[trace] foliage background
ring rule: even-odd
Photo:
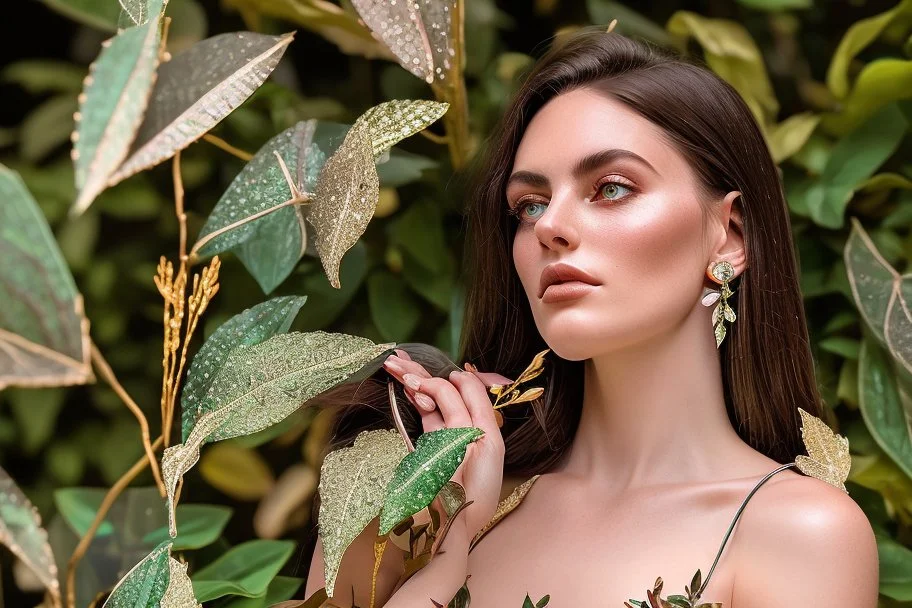
[[[100,14],[112,0],[33,0],[19,4],[0,21],[3,67],[0,77],[0,162],[20,172],[48,219],[84,298],[92,335],[126,389],[151,417],[157,409],[161,380],[161,303],[152,280],[159,255],[174,255],[178,238],[169,162],[131,178],[104,193],[82,217],[69,221],[65,213],[75,196],[69,138],[83,77],[109,33],[87,22],[85,15]],[[809,212],[811,186],[837,149],[845,166],[875,165],[851,184],[846,215],[860,218],[883,256],[899,273],[908,272],[912,251],[912,168],[908,127],[912,114],[907,100],[897,105],[906,122],[884,125],[869,138],[837,144],[849,136],[821,126],[782,167],[791,206],[820,386],[833,414],[827,422],[850,439],[854,467],[847,486],[881,530],[882,605],[905,606],[912,598],[912,537],[909,533],[912,486],[908,473],[881,449],[860,411],[858,351],[865,332],[851,295],[842,254],[850,227]],[[522,70],[559,29],[619,19],[618,30],[672,44],[665,24],[681,9],[741,24],[758,45],[779,107],[776,123],[796,114],[839,110],[838,102],[826,85],[827,70],[846,31],[856,22],[898,7],[894,2],[824,2],[820,0],[664,1],[648,3],[468,0],[466,4],[467,78],[472,142],[477,145],[488,133]],[[305,294],[310,297],[291,329],[341,331],[380,341],[427,342],[449,351],[456,342],[461,315],[462,206],[465,175],[452,171],[446,147],[416,135],[397,147],[414,154],[397,180],[385,182],[377,213],[359,245],[344,257],[341,292],[329,288],[317,259],[308,257],[272,295]],[[299,31],[269,82],[212,132],[251,154],[278,132],[307,117],[350,123],[367,108],[389,98],[432,98],[429,87],[393,63],[346,54],[305,21],[275,15],[276,7],[309,4],[304,0],[172,0],[171,52],[218,33],[249,29],[271,33]],[[61,507],[54,490],[73,487],[109,487],[143,452],[135,419],[105,384],[62,389],[8,389],[0,393],[0,463],[18,482],[49,523]],[[199,555],[202,564],[228,547],[262,535],[298,541],[294,555],[284,564],[283,574],[305,577],[316,537],[309,509],[326,423],[305,412],[254,438],[231,440],[209,447],[185,481],[183,502],[227,505],[234,511],[221,539]],[[197,233],[213,206],[244,162],[203,141],[184,151],[182,159],[190,239]],[[267,297],[236,257],[222,255],[221,290],[204,319],[206,336],[229,317]],[[906,1],[891,26],[850,62],[850,74],[883,57],[912,60],[912,3]],[[39,602],[24,572],[6,551],[0,557],[4,600],[13,606]],[[266,517],[285,526],[263,525],[265,499],[286,505],[287,517]],[[898,176],[858,193],[857,185],[877,171]],[[92,492],[70,494],[91,514]],[[912,80],[904,70],[905,91],[896,98],[912,98]],[[692,39],[685,48],[702,58],[703,48]],[[133,485],[152,486],[148,471]]]

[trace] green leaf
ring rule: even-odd
[[[25,160],[32,162],[39,162],[64,143],[68,142],[73,129],[73,115],[78,106],[75,95],[61,95],[52,98],[39,105],[26,117],[21,126],[20,137],[20,153]]]
[[[57,388],[33,389],[8,389],[6,393],[13,416],[17,423],[20,443],[26,455],[34,456],[47,442],[53,434],[55,425],[64,401],[64,390]]]
[[[738,0],[738,3],[747,7],[759,10],[774,12],[797,9],[808,9],[813,7],[813,0]]]
[[[363,242],[359,241],[347,253],[340,264],[340,277],[341,287],[337,289],[331,286],[327,280],[325,274],[317,265],[299,280],[291,279],[293,291],[308,294],[308,301],[305,314],[300,316],[294,327],[300,330],[309,331],[326,328],[342,314],[364,281],[367,271],[367,249]]]
[[[198,601],[207,602],[228,595],[238,595],[246,597],[256,597],[265,594],[270,583],[275,577],[294,551],[295,543],[291,541],[269,540],[253,540],[241,544],[231,549],[212,563],[196,572],[192,576],[194,592]]]
[[[429,505],[444,485],[450,480],[464,458],[468,444],[482,436],[484,432],[476,427],[441,428],[440,430],[423,433],[417,440],[414,451],[409,453],[400,463],[388,485],[380,520],[379,535],[387,534],[400,522]]]
[[[838,112],[826,115],[823,121],[823,126],[828,132],[839,135],[845,134],[864,122],[879,109],[888,104],[895,101],[912,98],[912,61],[892,58],[880,58],[866,65],[860,73],[851,91],[841,104]]]
[[[225,605],[224,608],[268,608],[277,603],[292,599],[304,581],[304,579],[293,577],[277,576],[270,582],[265,594],[261,596],[249,598],[238,598]]]
[[[157,608],[169,585],[170,575],[169,561],[170,557],[170,541],[161,544],[129,571],[114,588],[102,608]]]
[[[669,35],[660,25],[623,3],[609,0],[586,0],[586,6],[592,23],[608,25],[611,20],[617,17],[618,21],[614,31],[630,36],[640,36],[664,46],[671,46],[672,42]]]
[[[876,534],[878,555],[879,571],[878,579],[879,583],[879,593],[898,601],[903,602],[912,601],[912,551],[892,538],[883,534]]]
[[[147,115],[132,147],[130,155],[111,177],[112,184],[169,158],[201,137],[247,99],[275,68],[293,38],[293,33],[277,36],[273,36],[251,32],[235,32],[222,34],[203,40],[159,68]]]
[[[125,157],[143,118],[159,61],[160,32],[160,19],[154,19],[144,25],[126,29],[103,43],[103,48],[97,59],[90,67],[81,102],[73,153],[76,184],[79,194],[70,212],[71,218],[85,211],[98,194],[110,185],[109,180]]]
[[[78,94],[82,87],[82,82],[86,74],[86,68],[69,62],[49,59],[24,59],[7,65],[0,73],[0,80],[18,85],[31,94],[36,95],[47,93],[67,93]]]
[[[866,426],[877,443],[908,476],[912,476],[912,444],[909,427],[894,375],[885,352],[877,343],[869,339],[863,339],[859,359],[859,384],[860,410]]]
[[[77,488],[63,488],[54,491],[54,500],[58,510],[73,531],[80,537],[84,536],[87,532],[98,511],[106,493],[105,489],[75,487]],[[113,533],[115,529],[109,519],[105,518],[100,525],[95,534],[96,538],[102,538]]]
[[[799,151],[808,140],[820,121],[820,115],[809,112],[803,112],[791,116],[771,128],[767,138],[774,161],[778,164],[789,158]]]
[[[401,275],[409,287],[441,310],[446,312],[450,307],[452,295],[456,282],[454,275],[455,271],[455,265],[447,252],[443,268],[438,272],[431,271],[421,264],[415,256],[408,254],[404,255]]]
[[[412,254],[417,261],[433,272],[442,272],[447,263],[449,255],[445,237],[440,209],[436,204],[425,201],[411,204],[407,209],[397,215],[390,228],[390,243],[398,246]]]
[[[377,169],[381,185],[385,187],[397,187],[420,180],[425,172],[439,168],[439,163],[432,159],[396,148],[390,150],[389,159],[384,162],[378,162]]]
[[[116,30],[121,7],[115,0],[43,0],[44,3],[56,11],[80,23],[96,28],[112,32]]]
[[[291,273],[306,250],[308,230],[300,205],[287,206],[255,219],[249,220],[217,235],[213,234],[247,218],[252,218],[293,198],[296,194],[291,191],[276,156],[281,156],[297,190],[311,193],[315,188],[317,176],[327,157],[313,140],[317,122],[312,120],[299,123],[269,140],[245,166],[219,200],[200,232],[199,240],[194,248],[199,256],[209,256],[226,250],[235,249],[238,256],[258,282],[265,293],[270,293]]]
[[[167,4],[167,0],[118,0],[122,9],[119,19],[119,27],[124,28],[143,25],[153,19],[159,18],[164,11]]]
[[[423,311],[420,304],[399,276],[386,270],[376,270],[368,279],[368,299],[370,307],[371,317],[384,339],[397,342],[406,341],[418,325]]]
[[[157,544],[168,541],[173,541],[173,550],[178,551],[197,549],[208,546],[219,538],[232,515],[233,510],[229,507],[218,505],[196,504],[178,505],[176,512],[176,519],[181,522],[180,534],[172,540],[169,535],[167,526],[162,527],[147,534],[143,539],[143,543]]]
[[[818,182],[813,188],[820,192],[812,197],[809,191],[809,207],[811,216],[818,225],[834,229],[843,227],[845,209],[855,190],[881,166],[897,149],[906,132],[907,123],[896,103],[884,107],[862,125],[841,139],[834,148]]]
[[[376,344],[362,337],[316,331],[307,333],[296,332],[276,335],[259,344],[235,348],[229,355],[206,394],[205,401],[199,409],[203,413],[185,443],[167,448],[162,456],[162,472],[168,494],[170,523],[169,532],[174,537],[177,532],[173,514],[175,493],[178,480],[198,461],[200,447],[204,442],[221,440],[253,433],[275,424],[300,408],[304,402],[348,379],[367,364],[392,348],[393,344]]]
[[[823,339],[818,342],[818,347],[824,351],[836,354],[850,360],[857,360],[860,347],[860,342],[855,339],[837,336],[832,336]]]
[[[0,319],[0,389],[13,385],[35,387],[80,384],[95,381],[90,362],[88,323],[83,310],[83,301],[44,216],[19,176],[0,164],[0,255],[5,269],[0,275],[0,298],[4,303],[4,314]]]
[[[41,527],[41,517],[36,509],[4,469],[0,468],[0,542],[6,546],[29,567],[59,604],[60,600],[60,588],[54,555],[48,542],[48,535],[45,529]]]
[[[851,62],[862,50],[879,37],[884,30],[898,17],[912,12],[912,0],[903,0],[893,8],[883,13],[859,21],[853,24],[842,38],[837,49],[832,58],[826,77],[827,85],[834,95],[839,98],[844,98],[849,92],[850,87],[848,74]]]
[[[326,592],[329,596],[333,595],[335,582],[345,551],[373,519],[381,512],[387,487],[399,465],[409,452],[408,447],[399,432],[394,429],[360,431],[352,446],[336,449],[325,456],[320,472],[319,491],[321,500],[318,519],[319,533],[323,548],[324,576]]]
[[[307,296],[281,296],[258,304],[239,313],[220,326],[205,342],[193,358],[181,396],[182,426],[182,438],[186,441],[193,427],[203,413],[200,409],[203,405],[206,393],[211,386],[230,353],[238,346],[258,344],[277,334],[286,332],[301,308],[307,300]]]

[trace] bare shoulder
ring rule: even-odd
[[[878,554],[873,530],[864,512],[852,498],[840,489],[813,477],[787,471],[778,479],[773,478],[758,489],[745,508],[734,535],[734,556],[736,571],[732,602],[740,608],[758,608],[773,605],[846,605],[861,608],[876,608],[878,596]]]

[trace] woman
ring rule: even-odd
[[[497,426],[485,385],[508,380],[493,373],[456,372],[440,378],[403,352],[385,362],[386,371],[402,383],[426,430],[475,425],[486,433],[470,447],[455,477],[474,503],[458,514],[437,556],[393,593],[403,558],[388,549],[382,558],[375,605],[394,607],[445,605],[466,582],[473,608],[515,607],[550,594],[550,606],[621,606],[630,598],[643,598],[660,575],[667,593],[682,593],[699,567],[705,577],[732,517],[759,479],[803,452],[798,406],[818,417],[821,413],[786,204],[777,169],[747,105],[733,88],[709,71],[658,47],[599,29],[574,33],[550,49],[535,65],[507,109],[476,172],[478,182],[469,201],[468,290],[462,357],[479,369],[518,374],[538,352],[548,348],[543,396],[532,404],[533,414],[512,420],[521,410],[507,410],[503,430]],[[847,494],[822,481],[785,468],[761,487],[744,510],[701,597],[734,608],[766,608],[784,605],[838,605],[873,608],[877,600],[877,550],[868,518]],[[348,549],[336,582],[334,604],[368,606],[376,522]],[[470,544],[514,485],[539,474],[521,504],[474,546]],[[714,319],[703,295],[725,289],[736,321]],[[305,596],[323,586],[321,547],[317,543]]]

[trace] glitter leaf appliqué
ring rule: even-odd
[[[799,407],[799,411],[802,418],[802,438],[809,456],[798,455],[795,460],[797,467],[804,473],[826,482],[848,493],[844,483],[848,476],[851,466],[851,459],[848,439],[835,433],[826,423]]]

